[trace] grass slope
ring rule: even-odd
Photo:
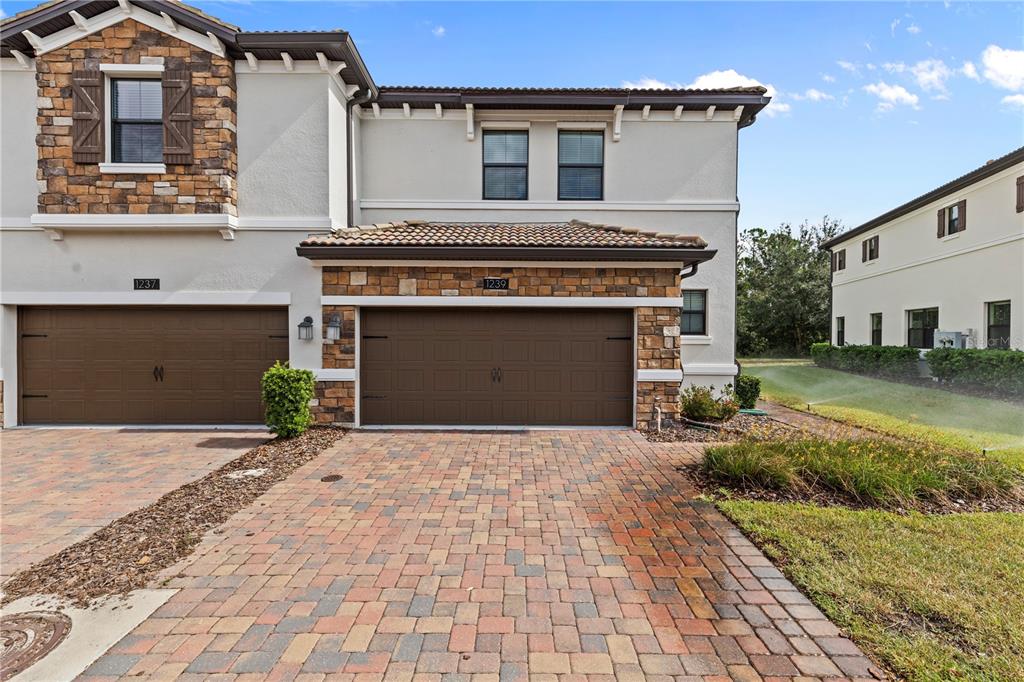
[[[984,448],[991,449],[992,456],[1024,469],[1024,413],[1019,406],[1000,401],[956,394],[943,390],[912,386],[791,362],[751,361],[743,364],[744,373],[758,376],[762,382],[762,398],[806,411],[810,402],[810,412],[895,436],[927,442],[944,447],[961,448],[977,452]]]
[[[758,543],[832,620],[849,632],[861,646],[878,656],[887,666],[910,680],[1024,680],[1024,518],[1015,514],[910,515],[764,502],[724,501],[718,507]]]

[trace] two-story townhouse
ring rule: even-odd
[[[260,422],[259,376],[275,359],[313,370],[317,378],[316,418],[321,422],[367,425],[645,425],[658,407],[671,413],[681,382],[722,385],[735,376],[734,321],[738,134],[768,102],[762,87],[720,90],[504,89],[376,86],[347,33],[247,33],[177,2],[63,0],[11,17],[2,24],[2,193],[0,197],[0,361],[5,424],[238,424]]]
[[[828,241],[821,247],[831,251],[833,328],[832,341],[836,344],[900,345],[928,349],[959,339],[964,348],[1024,348],[1024,148],[1020,148]]]

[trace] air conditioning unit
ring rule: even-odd
[[[959,349],[966,348],[967,335],[958,331],[935,331],[934,338],[933,348],[954,348]]]

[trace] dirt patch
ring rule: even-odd
[[[116,520],[87,538],[12,576],[2,587],[4,604],[28,595],[49,594],[65,598],[82,607],[97,598],[126,593],[146,586],[158,573],[192,553],[206,531],[220,524],[344,436],[343,428],[316,427],[293,439],[276,438],[261,444],[208,475],[168,493],[152,504]]]
[[[739,414],[721,425],[718,430],[698,428],[684,423],[671,421],[663,422],[662,431],[650,430],[642,432],[646,439],[652,442],[732,442],[747,438],[758,440],[777,440],[781,438],[794,437],[800,433],[798,429],[767,416]]]

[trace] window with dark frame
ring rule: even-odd
[[[876,235],[862,242],[862,261],[866,262],[877,259],[879,255],[879,236]]]
[[[960,209],[960,204],[955,204],[945,209],[946,223],[946,235],[951,235],[959,232],[961,228]]]
[[[882,313],[874,313],[870,315],[871,331],[871,345],[878,346],[882,346]]]
[[[681,335],[707,335],[707,313],[706,306],[707,292],[703,290],[687,290],[681,292],[682,296],[681,322],[680,331]]]
[[[558,200],[603,200],[603,165],[604,131],[582,131],[560,130],[558,140]]]
[[[938,326],[939,308],[909,310],[907,313],[908,317],[908,334],[907,345],[914,348],[929,349],[934,348],[934,334]]]
[[[836,318],[836,346],[845,346],[845,317],[840,316]]]
[[[987,302],[987,335],[986,340],[987,348],[1008,350],[1010,346],[1010,335],[1011,305],[1010,301]]]
[[[528,196],[528,131],[524,130],[501,131],[497,130],[484,130],[483,135],[483,200],[526,200]]]
[[[832,272],[844,270],[846,266],[846,251],[845,248],[837,251],[832,254]]]
[[[163,163],[162,85],[160,80],[112,79],[111,84],[111,161],[118,163]]]

